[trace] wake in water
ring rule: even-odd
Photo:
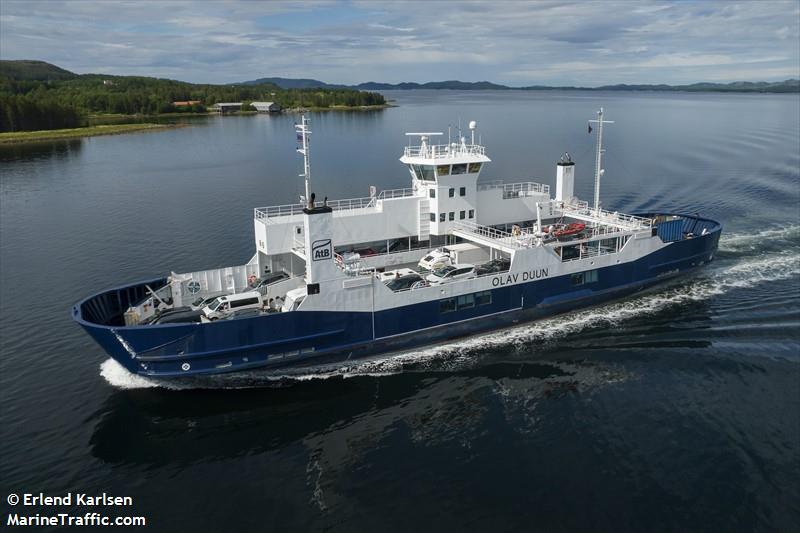
[[[750,288],[761,284],[794,278],[800,275],[800,225],[746,234],[722,235],[717,259],[697,275],[632,298],[536,321],[531,323],[408,352],[383,355],[342,364],[318,366],[272,374],[265,371],[216,376],[200,380],[162,382],[131,374],[111,358],[101,364],[101,375],[113,386],[124,389],[161,387],[171,389],[198,388],[243,388],[285,385],[302,381],[365,376],[385,376],[409,370],[420,371],[453,371],[470,367],[474,363],[477,353],[492,349],[513,347],[537,350],[544,346],[551,346],[559,340],[591,328],[618,326],[628,321],[662,312],[670,308],[692,302],[705,301],[733,290]]]

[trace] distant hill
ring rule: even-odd
[[[504,85],[496,84],[487,81],[473,82],[466,82],[455,80],[448,80],[448,81],[420,83],[409,82],[394,84],[371,82],[362,83],[352,87],[362,90],[397,90],[432,89],[437,90],[441,89],[460,90],[503,90],[512,88]]]
[[[64,80],[76,78],[78,75],[62,68],[43,61],[31,60],[0,60],[0,76],[18,80],[30,80],[41,81]]]
[[[205,113],[212,104],[223,102],[242,102],[242,110],[248,110],[251,102],[268,100],[275,102],[285,109],[308,108],[316,109],[382,107],[386,105],[384,97],[377,93],[346,88],[282,89],[273,83],[261,83],[232,85],[196,84],[173,80],[140,76],[121,76],[101,74],[76,74],[41,61],[1,61],[0,66],[0,131],[5,132],[74,128],[87,124],[87,116],[95,114],[135,115],[149,115],[165,113]],[[191,105],[181,104],[188,101],[196,101]]]
[[[648,91],[675,91],[698,92],[759,92],[782,93],[791,93],[800,92],[800,80],[794,79],[789,79],[778,82],[734,82],[725,84],[717,83],[703,82],[686,85],[678,85],[674,86],[666,85],[631,85],[623,84],[606,86],[595,88],[599,90]]]
[[[414,90],[419,89],[448,90],[574,90],[597,91],[673,91],[696,92],[747,92],[792,93],[800,92],[800,80],[792,79],[776,82],[745,82],[719,83],[703,82],[685,85],[649,84],[620,84],[595,87],[531,85],[520,87],[513,87],[484,81],[476,82],[466,82],[455,80],[422,83],[406,82],[393,84],[372,81],[353,85],[335,85],[312,79],[300,79],[273,77],[243,82],[244,85],[264,83],[272,83],[284,89],[303,88],[321,88],[325,89],[344,88],[373,91],[390,90]]]
[[[273,84],[283,89],[297,89],[320,88],[351,88],[344,85],[339,85],[329,84],[315,79],[297,78],[268,77],[239,83],[243,85]]]
[[[343,88],[372,91],[383,90],[441,89],[466,90],[490,90],[511,89],[511,87],[492,83],[487,81],[475,82],[466,82],[455,80],[422,83],[408,82],[395,84],[376,82],[368,82],[352,85],[329,84],[320,80],[303,78],[266,77],[239,83],[242,85],[249,85],[267,83],[272,83],[283,89],[294,89],[299,88],[308,89],[312,88],[335,89],[345,89]]]

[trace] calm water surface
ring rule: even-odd
[[[147,517],[149,531],[329,530],[334,531],[584,531],[796,531],[800,529],[800,107],[797,95],[717,95],[414,91],[388,93],[400,106],[385,111],[311,114],[313,175],[318,196],[341,198],[367,196],[369,186],[406,188],[409,176],[398,161],[408,131],[456,131],[473,119],[492,159],[481,179],[533,180],[555,185],[555,163],[565,150],[577,161],[577,195],[591,199],[594,137],[586,134],[586,122],[601,105],[610,121],[602,198],[605,208],[628,211],[660,209],[696,212],[722,221],[725,228],[717,260],[699,275],[645,295],[460,342],[283,379],[256,374],[223,378],[203,388],[162,387],[124,373],[68,318],[71,304],[100,289],[157,275],[244,263],[253,254],[252,207],[295,202],[301,189],[291,116],[209,117],[179,130],[0,148],[0,406],[0,505],[6,522],[9,492],[103,492],[134,497],[131,513]]]

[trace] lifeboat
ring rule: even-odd
[[[553,238],[559,238],[571,236],[582,232],[586,226],[584,223],[571,223],[569,224],[563,224],[553,225],[543,229],[543,231]]]

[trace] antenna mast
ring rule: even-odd
[[[296,151],[304,156],[304,173],[299,175],[299,176],[304,178],[305,184],[305,202],[310,202],[310,182],[311,178],[309,135],[312,133],[309,129],[309,123],[304,114],[301,117],[301,124],[295,124],[295,126],[297,137],[297,141],[301,143],[301,147]]]
[[[600,200],[600,181],[604,171],[602,168],[602,155],[604,152],[602,145],[603,123],[613,124],[615,121],[607,121],[603,120],[603,108],[601,108],[597,113],[597,120],[591,120],[588,122],[598,124],[596,151],[595,187],[594,188],[594,210],[597,212],[599,208]],[[589,131],[591,134],[591,126],[589,126]]]

